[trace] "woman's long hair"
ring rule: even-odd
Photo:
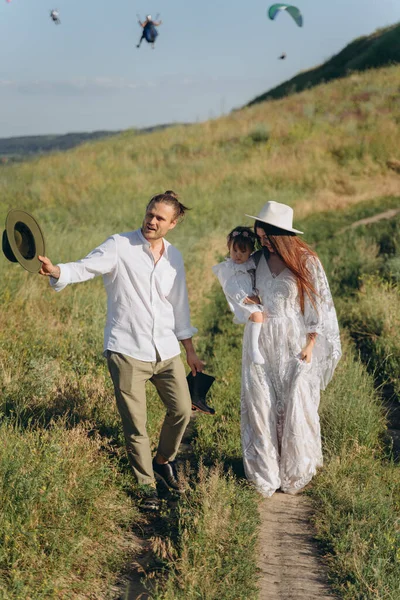
[[[307,265],[308,258],[317,258],[317,254],[302,240],[295,234],[265,223],[256,220],[254,230],[257,236],[257,228],[262,229],[267,237],[273,249],[289,270],[295,275],[299,294],[301,310],[304,314],[305,294],[308,297],[315,309],[316,305],[315,299],[318,295],[313,284],[312,277]],[[267,259],[270,253],[267,248],[263,247]]]

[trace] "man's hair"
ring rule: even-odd
[[[168,190],[163,193],[153,196],[147,205],[146,210],[153,205],[157,203],[164,203],[170,206],[174,209],[174,219],[182,220],[184,216],[186,211],[190,209],[181,203],[178,198],[178,194],[171,190]]]

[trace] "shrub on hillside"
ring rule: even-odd
[[[387,279],[395,283],[400,284],[400,256],[395,256],[388,259],[385,264],[384,269],[384,274]]]
[[[350,237],[348,232],[329,241],[322,247],[317,249],[326,270],[332,291],[336,296],[345,297],[354,293],[359,289],[361,278],[364,274],[370,274],[376,272],[380,267],[382,260],[379,256],[379,246],[370,239],[358,238],[354,235]]]
[[[256,144],[263,143],[267,143],[270,138],[270,132],[268,128],[264,125],[262,124],[258,124],[254,129],[250,131],[249,136],[248,136],[251,141]]]

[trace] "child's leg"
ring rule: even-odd
[[[250,349],[251,357],[252,361],[256,364],[264,364],[265,362],[263,357],[260,352],[259,347],[259,338],[261,331],[262,325],[264,321],[263,312],[253,312],[249,318],[251,322]]]

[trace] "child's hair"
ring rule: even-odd
[[[233,245],[238,247],[242,252],[249,250],[253,253],[255,246],[256,236],[254,232],[248,227],[241,226],[237,226],[229,233],[227,237],[227,243],[229,251]]]
[[[148,208],[153,205],[157,203],[164,203],[170,206],[174,209],[174,218],[177,219],[182,220],[184,216],[186,211],[190,209],[181,203],[178,198],[178,194],[171,190],[168,190],[163,193],[153,196],[149,202],[146,208]]]

